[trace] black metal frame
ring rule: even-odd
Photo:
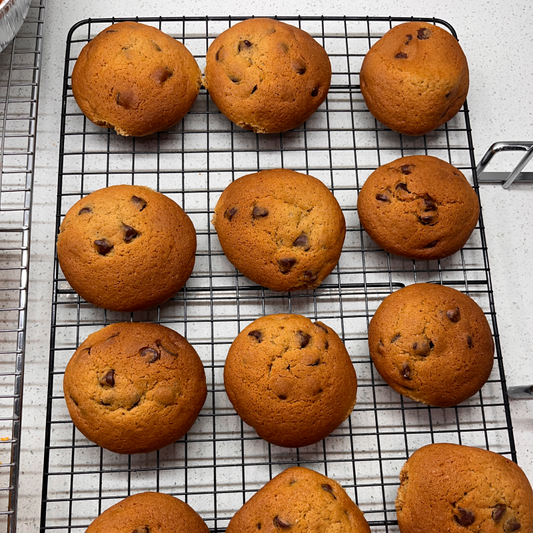
[[[223,531],[234,512],[267,481],[288,466],[297,464],[312,467],[339,481],[364,512],[374,531],[397,531],[394,502],[399,470],[408,456],[423,443],[450,441],[490,449],[516,459],[482,217],[463,251],[441,261],[415,262],[386,254],[373,243],[359,225],[356,210],[357,193],[367,176],[379,165],[408,154],[433,154],[459,167],[479,194],[467,105],[452,120],[433,133],[413,139],[387,130],[368,113],[360,92],[358,74],[363,57],[370,46],[392,26],[411,18],[327,17],[279,17],[310,32],[327,50],[333,65],[332,87],[326,101],[307,123],[293,131],[277,135],[257,135],[234,126],[218,112],[204,88],[185,120],[170,130],[142,139],[122,138],[89,122],[81,113],[72,96],[69,77],[82,46],[116,19],[86,20],[72,27],[67,40],[61,128],[57,213],[57,230],[68,208],[81,197],[102,187],[118,183],[146,184],[174,198],[192,218],[198,234],[197,264],[185,288],[168,302],[152,310],[130,314],[108,312],[87,304],[72,291],[55,260],[41,524],[41,531],[82,531],[103,510],[130,494],[150,490],[166,492],[185,500],[199,512],[212,531]],[[180,441],[150,455],[122,456],[100,449],[78,433],[69,418],[62,394],[62,377],[67,360],[88,334],[110,323],[124,320],[157,322],[173,328],[186,336],[202,357],[208,380],[208,399],[193,429]],[[337,331],[349,350],[359,378],[358,402],[350,418],[323,442],[301,449],[284,449],[267,444],[239,420],[224,392],[222,376],[225,355],[236,333],[257,317],[276,312],[293,312],[321,320]],[[322,179],[339,200],[347,219],[347,236],[339,265],[318,290],[277,294],[255,285],[238,273],[224,257],[210,221],[218,195],[235,177],[275,166],[290,168]],[[367,347],[367,326],[375,310],[386,295],[407,284],[424,281],[442,283],[471,295],[487,314],[496,341],[496,361],[492,375],[480,393],[457,407],[447,409],[431,408],[403,398],[387,387],[372,366]],[[139,18],[178,38],[192,51],[202,68],[208,45],[222,30],[247,17]],[[455,32],[446,22],[434,19],[423,19]]]

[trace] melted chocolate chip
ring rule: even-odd
[[[249,331],[248,335],[256,339],[259,343],[262,342],[262,332],[258,330],[254,330],[250,332]]]
[[[146,207],[147,203],[144,199],[141,198],[136,196],[132,196],[131,200],[134,205],[141,211]]]
[[[317,87],[313,87],[312,91],[311,92],[311,96],[314,97],[318,96],[319,92],[319,88]]]
[[[458,507],[459,514],[454,516],[455,521],[460,525],[465,527],[473,524],[475,520],[475,516],[472,512],[461,507]]]
[[[132,227],[127,225],[123,224],[124,236],[124,241],[127,243],[131,242],[139,233]]]
[[[309,282],[313,282],[317,280],[318,275],[312,271],[311,270],[307,270],[304,274],[304,279]]]
[[[143,347],[139,352],[141,357],[146,357],[148,363],[153,363],[159,359],[160,355],[158,351],[150,347]]]
[[[410,40],[411,41],[413,37],[411,34],[407,34],[406,37],[407,40],[405,44],[409,44]]]
[[[437,241],[433,241],[425,246],[425,247],[423,248],[428,249],[435,247],[438,243],[438,239]]]
[[[307,333],[302,331],[298,331],[297,334],[298,341],[301,349],[307,347],[311,339],[311,335]]]
[[[401,336],[401,335],[402,334],[398,333],[391,339],[391,343],[393,343],[397,341]]]
[[[244,40],[239,43],[238,50],[240,52],[244,50],[246,50],[252,47],[252,43],[248,40]]]
[[[426,40],[430,38],[431,32],[428,28],[419,28],[417,32],[417,38],[420,40]]]
[[[238,207],[233,206],[233,207],[226,209],[226,211],[224,213],[224,217],[230,221],[231,221],[233,217],[236,213],[238,209],[236,208]]]
[[[113,250],[114,246],[107,241],[106,239],[101,239],[103,240],[95,240],[94,243],[97,248],[98,252],[100,255],[104,255],[108,254],[111,250]]]
[[[455,309],[451,309],[446,312],[446,315],[451,322],[455,323],[459,322],[460,318],[460,309],[457,307],[453,308]]]
[[[505,533],[510,533],[519,530],[521,527],[521,525],[515,517],[512,517],[506,521],[503,528]]]
[[[115,383],[115,381],[114,376],[115,374],[114,370],[109,370],[108,372],[99,379],[99,383],[103,386],[105,386],[114,387]]]
[[[252,217],[254,219],[267,217],[269,213],[267,209],[262,207],[256,206],[253,208]]]
[[[235,84],[237,84],[241,81],[240,78],[235,75],[228,75],[229,79]]]
[[[299,75],[303,75],[306,71],[307,68],[304,60],[300,58],[294,60],[292,64],[292,67]]]
[[[435,215],[434,214],[430,214],[428,215],[422,215],[418,217],[419,222],[420,222],[424,225],[432,225],[436,223],[437,219]]]
[[[171,70],[166,67],[157,67],[151,74],[150,76],[156,83],[161,84],[163,83],[172,76],[172,74]]]
[[[402,369],[401,374],[403,378],[407,380],[412,380],[411,369],[407,363],[404,363]]]
[[[88,207],[83,207],[78,213],[78,215],[80,215],[88,213],[92,213],[92,208]]]
[[[410,194],[410,192],[408,188],[406,183],[401,182],[396,185],[396,190],[399,192],[405,192],[409,194]]]
[[[329,333],[329,332],[327,328],[322,322],[318,321],[317,320],[314,324],[323,330],[327,333]]]
[[[286,529],[291,527],[291,524],[285,520],[282,519],[278,516],[277,516],[273,519],[273,523],[276,528],[279,528]]]
[[[162,50],[160,46],[155,41],[151,41],[156,51],[161,52]]]
[[[110,30],[106,30],[106,33],[118,33],[118,30],[108,29]]]
[[[388,191],[385,192],[376,194],[376,198],[378,201],[385,202],[390,202],[390,198],[389,193]]]
[[[506,505],[504,504],[498,504],[493,508],[492,515],[492,519],[496,522],[498,522],[502,517],[506,510]]]
[[[331,494],[334,498],[335,499],[337,499],[334,493],[332,486],[328,484],[322,484],[321,487],[323,490]]]
[[[419,342],[414,342],[412,346],[413,353],[416,355],[424,357],[428,356],[430,352],[433,347],[434,346],[432,342],[427,340],[423,340]]]
[[[215,55],[215,59],[217,62],[220,61],[220,53],[222,49],[221,47],[216,53]]]
[[[405,59],[409,56],[407,54],[403,52],[400,52],[395,55],[395,58],[400,59]]]
[[[116,104],[126,109],[130,109],[134,107],[135,103],[135,96],[132,90],[129,90],[121,92],[117,92],[116,97]]]
[[[423,207],[424,211],[432,211],[437,210],[437,206],[436,205],[433,201],[428,199],[424,199],[423,202]]]
[[[257,85],[255,85],[252,90],[251,93],[252,94],[254,94],[257,90],[258,86],[257,88]]]
[[[300,247],[305,248],[303,249],[308,250],[310,248],[308,236],[304,233],[303,233],[298,237],[297,237],[293,243],[293,246]]]
[[[296,263],[298,261],[294,258],[282,258],[278,260],[278,262],[279,268],[282,273],[288,273]]]
[[[143,526],[145,527],[139,527],[132,531],[132,533],[150,533],[150,530],[148,526]]]
[[[467,337],[467,343],[469,348],[471,349],[473,346],[473,340],[471,336],[469,334]]]
[[[407,165],[403,165],[400,167],[400,171],[405,175],[408,175],[412,173],[412,168],[414,168],[414,165],[405,164]]]

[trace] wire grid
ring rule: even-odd
[[[17,36],[0,54],[0,160],[1,164],[0,201],[0,471],[0,529],[11,532],[16,531],[16,513],[18,489],[24,359],[25,351],[32,195],[37,109],[45,0],[32,2],[26,19]]]
[[[198,248],[195,269],[185,288],[165,304],[151,310],[129,314],[101,310],[81,300],[65,281],[56,260],[55,269],[41,528],[48,531],[83,531],[98,514],[128,495],[149,490],[169,493],[189,503],[203,517],[211,531],[223,531],[234,513],[271,478],[291,465],[304,465],[338,480],[365,514],[373,531],[398,531],[394,505],[400,468],[413,450],[432,442],[454,442],[490,449],[516,459],[498,337],[482,218],[463,250],[441,261],[416,262],[392,256],[377,248],[361,228],[356,213],[357,194],[368,175],[379,165],[409,154],[431,154],[458,166],[478,192],[467,104],[456,117],[433,133],[417,138],[405,137],[385,129],[370,115],[361,96],[358,75],[363,58],[370,46],[392,26],[409,19],[298,17],[280,19],[310,32],[328,51],[333,67],[332,86],[326,101],[307,123],[291,132],[275,135],[258,135],[234,126],[220,114],[203,88],[190,113],[173,129],[145,138],[124,138],[92,124],[82,115],[73,98],[69,78],[81,47],[116,19],[84,20],[71,29],[67,42],[63,102],[57,218],[57,228],[71,204],[100,187],[123,183],[148,185],[176,200],[191,217],[198,235]],[[65,365],[78,345],[91,333],[110,323],[129,320],[161,323],[182,333],[197,350],[204,364],[208,382],[208,399],[194,426],[183,439],[155,453],[126,456],[112,453],[91,443],[74,428],[63,400],[62,382]],[[298,313],[330,325],[344,340],[358,374],[358,402],[350,418],[322,442],[301,449],[287,449],[267,444],[239,419],[226,396],[223,384],[223,365],[234,336],[257,317],[278,312]],[[317,290],[278,294],[260,287],[241,276],[225,258],[210,220],[219,195],[232,180],[249,173],[280,166],[319,177],[333,192],[343,209],[347,224],[346,240],[338,266]],[[456,407],[446,409],[427,407],[399,396],[383,382],[371,364],[367,343],[367,325],[381,301],[389,293],[413,282],[437,282],[468,293],[487,313],[496,341],[496,363],[489,380],[480,393]],[[157,27],[185,43],[203,69],[208,46],[217,35],[243,18],[135,18]],[[431,19],[435,23],[454,31],[445,22]]]

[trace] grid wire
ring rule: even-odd
[[[26,333],[31,214],[38,96],[42,43],[42,35],[45,1],[35,1],[31,5],[24,23],[14,39],[0,54],[0,215],[0,530],[11,532],[16,531],[16,512],[18,493],[23,379]]]
[[[81,48],[94,36],[117,19],[84,20],[72,28],[67,40],[60,149],[57,215],[57,230],[67,210],[80,198],[99,188],[122,183],[147,185],[176,200],[190,216],[197,230],[198,247],[194,272],[184,288],[168,302],[151,310],[133,313],[115,313],[96,308],[76,296],[55,262],[41,529],[45,531],[83,531],[97,515],[126,496],[148,490],[170,493],[189,503],[206,522],[211,531],[224,531],[231,517],[263,484],[290,465],[305,465],[338,480],[363,511],[374,532],[398,531],[394,505],[401,466],[414,450],[431,442],[453,442],[490,449],[516,460],[494,305],[482,215],[464,250],[439,261],[412,261],[389,255],[377,247],[362,230],[356,212],[357,193],[367,177],[377,166],[408,154],[426,154],[440,157],[462,170],[479,194],[467,105],[452,120],[434,132],[421,137],[406,137],[385,129],[368,112],[359,88],[359,68],[368,48],[392,26],[409,19],[375,18],[288,17],[279,19],[304,29],[327,49],[333,68],[332,86],[326,101],[304,125],[287,133],[263,136],[239,129],[219,113],[204,88],[184,121],[169,130],[146,138],[126,138],[92,124],[82,115],[71,94],[70,75]],[[65,366],[78,345],[92,332],[110,323],[129,320],[161,323],[183,334],[199,353],[206,371],[209,396],[194,426],[183,439],[155,453],[124,456],[101,449],[82,436],[73,426],[64,401],[62,383]],[[236,415],[223,389],[223,365],[230,345],[240,331],[259,316],[281,312],[298,313],[331,326],[345,342],[358,376],[357,403],[350,418],[322,442],[300,449],[285,449],[266,443]],[[281,294],[261,288],[240,275],[226,259],[210,221],[218,196],[232,180],[249,173],[276,167],[288,168],[320,178],[337,198],[346,216],[347,230],[345,244],[338,266],[317,290]],[[480,392],[457,407],[444,409],[425,406],[400,396],[384,383],[372,366],[367,343],[367,326],[381,300],[393,291],[414,282],[435,282],[455,288],[471,296],[486,313],[496,341],[495,366],[487,383]],[[134,19],[157,27],[184,43],[203,69],[208,46],[217,35],[243,17]],[[455,33],[445,21],[426,19]]]

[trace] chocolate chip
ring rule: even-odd
[[[456,323],[460,320],[460,309],[457,307],[453,308],[455,309],[451,309],[446,312],[446,315],[451,322]]]
[[[502,517],[506,510],[506,505],[504,504],[498,504],[493,508],[492,515],[492,519],[496,522],[498,522]]]
[[[287,398],[287,396],[283,394],[279,394],[277,395],[280,400],[286,400]]]
[[[294,258],[282,258],[278,260],[278,264],[281,272],[284,273],[288,273],[296,263],[298,261]]]
[[[516,531],[521,528],[521,525],[514,516],[506,521],[503,528],[505,533],[508,533]]]
[[[459,514],[454,516],[455,521],[460,525],[465,527],[470,525],[474,523],[475,519],[475,517],[473,513],[472,512],[461,507],[458,507]]]
[[[240,53],[243,49],[244,50],[248,49],[252,47],[252,43],[248,40],[244,40],[239,43],[238,50]]]
[[[92,213],[92,208],[88,207],[84,207],[79,211],[78,215],[81,215],[87,213]]]
[[[156,51],[161,52],[162,50],[160,46],[154,41],[153,40],[151,41]]]
[[[108,372],[99,379],[99,383],[103,386],[105,386],[114,387],[115,383],[114,376],[115,373],[114,370],[109,370]]]
[[[143,526],[145,527],[139,527],[132,531],[132,533],[150,533],[150,530],[148,526]]]
[[[306,71],[306,64],[304,60],[300,58],[298,58],[293,61],[292,66],[292,67],[299,75],[303,75]]]
[[[308,250],[310,248],[308,236],[304,233],[303,233],[298,237],[297,237],[293,243],[293,246],[305,248],[303,249]]]
[[[307,333],[302,331],[298,331],[297,334],[298,341],[300,345],[300,348],[304,348],[307,347],[311,339],[311,335]]]
[[[117,32],[119,31],[110,29],[105,32],[107,33],[119,33]]]
[[[231,221],[238,209],[234,206],[235,207],[228,208],[224,213],[224,217],[230,221]]]
[[[257,85],[255,85],[252,90],[251,93],[252,94],[254,94],[257,90],[258,86],[257,88]]]
[[[412,168],[414,168],[414,165],[405,164],[407,165],[403,165],[400,167],[400,171],[405,175],[408,175],[412,173]]]
[[[289,49],[289,47],[287,43],[284,42],[280,43],[280,45],[281,50],[285,53],[288,53]]]
[[[398,333],[391,339],[391,343],[393,343],[397,341],[401,336],[401,335],[402,334]]]
[[[407,380],[412,380],[411,369],[407,363],[404,363],[401,374],[403,378]]]
[[[385,346],[382,340],[380,340],[377,347],[377,351],[382,355],[383,355],[386,353]]]
[[[384,202],[390,202],[389,192],[385,192],[381,193],[377,193],[376,195],[376,199],[379,201]]]
[[[437,219],[437,217],[433,214],[429,214],[431,215],[422,215],[418,217],[419,222],[420,222],[424,225],[432,225],[436,223]]]
[[[252,215],[253,219],[266,217],[269,213],[267,209],[262,207],[256,206],[253,209]]]
[[[147,357],[147,362],[149,363],[153,363],[159,359],[160,355],[158,351],[150,347],[143,347],[139,352],[141,357]]]
[[[311,96],[314,97],[318,96],[319,92],[319,87],[313,87],[312,91],[311,92]]]
[[[133,227],[123,224],[124,236],[124,241],[128,243],[133,239],[139,234]]]
[[[425,246],[425,247],[423,248],[428,249],[435,247],[438,243],[438,239],[437,241],[433,241]]]
[[[95,240],[94,243],[97,248],[99,254],[101,255],[105,255],[109,253],[114,247],[113,245],[109,243],[106,239],[101,239],[103,240]]]
[[[174,357],[177,357],[179,353],[173,352],[166,347],[158,340],[156,343],[157,344],[158,348],[163,349],[165,352]]]
[[[426,40],[430,38],[431,32],[428,28],[419,28],[417,32],[417,38],[420,40]]]
[[[410,194],[410,192],[408,188],[406,183],[401,182],[396,185],[396,190],[399,192],[405,192],[409,194]]]
[[[451,92],[447,92],[449,93],[446,93],[445,97],[448,98],[449,98],[449,97],[451,94]]]
[[[412,40],[413,36],[411,34],[407,34],[406,36],[407,40],[405,44],[407,45]]]
[[[134,205],[141,211],[146,207],[147,203],[144,199],[141,198],[136,196],[132,196],[131,200]]]
[[[311,270],[307,270],[304,274],[304,279],[309,282],[313,282],[317,280],[318,275],[312,271]]]
[[[435,203],[431,200],[427,199],[423,199],[423,205],[424,211],[432,211],[437,210],[437,207]]]
[[[166,80],[172,76],[172,74],[171,70],[166,67],[157,67],[151,74],[150,76],[156,83],[161,84],[165,82]]]
[[[395,55],[395,58],[400,59],[405,59],[409,56],[407,54],[403,52],[400,52]]]
[[[249,331],[248,335],[255,338],[259,343],[262,342],[262,332],[258,330],[254,330],[250,332]]]
[[[327,328],[322,322],[318,321],[317,320],[314,324],[323,330],[327,333],[329,333],[329,332]]]
[[[256,526],[257,529],[260,530],[262,526],[262,525],[261,523],[257,523]]]
[[[320,359],[316,359],[314,362],[309,365],[306,366],[310,366],[314,367],[319,366],[320,363]],[[326,348],[327,350],[327,347]]]
[[[430,352],[433,347],[434,346],[432,342],[427,340],[423,340],[419,342],[414,342],[412,346],[412,349],[415,355],[421,356],[425,357],[429,355]]]
[[[274,516],[273,522],[274,526],[278,528],[286,529],[291,527],[291,524],[288,522],[282,519],[278,516],[276,516],[275,518]]]
[[[121,92],[117,92],[116,97],[116,104],[126,109],[130,109],[134,107],[136,99],[134,94],[132,90],[129,90]]]
[[[221,47],[216,53],[215,55],[215,59],[217,62],[220,61],[220,53],[222,49]]]
[[[469,334],[467,337],[467,343],[469,348],[471,349],[473,346],[473,340],[471,336]]]
[[[322,484],[321,486],[323,490],[331,494],[334,498],[335,499],[337,499],[334,493],[332,486],[328,484]]]
[[[235,84],[237,84],[241,81],[240,78],[235,75],[228,75],[229,79]]]

